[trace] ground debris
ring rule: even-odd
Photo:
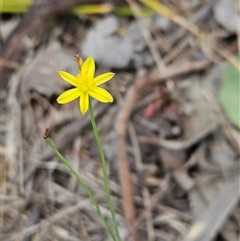
[[[182,17],[179,24],[169,16],[161,17],[156,13],[145,16],[138,15],[135,10],[144,6],[137,1],[128,0],[134,16],[119,16],[112,13],[106,16],[88,15],[77,15],[65,13],[55,20],[51,33],[32,45],[26,45],[34,40],[31,34],[31,40],[24,38],[26,46],[20,46],[21,65],[18,60],[2,57],[4,67],[15,71],[5,80],[4,91],[0,91],[1,117],[1,157],[0,162],[1,180],[0,191],[1,195],[0,226],[1,240],[6,241],[22,240],[27,241],[77,240],[95,241],[110,240],[101,221],[86,194],[44,141],[42,135],[47,127],[50,131],[50,137],[60,151],[80,174],[95,196],[105,217],[110,220],[111,216],[105,197],[100,158],[88,114],[82,116],[79,111],[78,102],[74,101],[68,105],[57,105],[56,100],[58,95],[69,87],[58,75],[57,71],[62,70],[76,75],[79,71],[73,56],[79,53],[83,58],[90,55],[96,58],[96,74],[111,71],[117,72],[114,78],[105,87],[114,95],[114,102],[109,105],[93,102],[94,113],[106,156],[112,196],[121,235],[125,241],[234,241],[238,239],[240,222],[239,207],[239,130],[232,126],[226,118],[217,99],[223,66],[238,52],[239,35],[234,34],[236,30],[230,16],[228,25],[224,24],[218,12],[223,0],[216,3],[212,1],[163,1],[170,10]],[[3,15],[5,22],[16,20],[12,15]],[[19,38],[18,31],[12,30],[12,39]],[[77,45],[77,35],[85,33]],[[18,21],[23,21],[24,17],[19,15]],[[201,32],[191,31],[197,27]],[[16,52],[19,46],[13,46]]]

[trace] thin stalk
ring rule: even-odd
[[[92,193],[83,180],[77,172],[70,164],[62,155],[56,148],[52,142],[48,137],[46,140],[45,138],[46,143],[51,147],[54,152],[64,164],[76,178],[77,179],[79,183],[88,195],[91,201],[95,207],[103,222],[107,231],[111,237],[113,241],[117,241],[105,218],[103,215],[101,210],[97,202]]]
[[[119,231],[118,226],[116,219],[112,201],[109,188],[108,174],[107,173],[106,162],[102,146],[98,133],[96,124],[94,116],[93,111],[91,100],[91,98],[89,98],[89,107],[90,117],[93,129],[93,130],[96,140],[100,154],[101,159],[102,163],[103,175],[104,179],[104,183],[107,201],[109,206],[113,222],[118,241],[122,241]]]

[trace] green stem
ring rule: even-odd
[[[118,241],[119,241],[123,240],[121,239],[119,231],[118,226],[116,219],[112,201],[109,188],[108,175],[107,173],[106,162],[102,146],[98,133],[96,124],[95,119],[93,114],[93,110],[91,100],[89,97],[89,108],[90,116],[94,134],[95,136],[98,147],[99,150],[102,163],[103,174],[104,178],[104,183],[106,194],[106,196],[110,210],[113,221],[114,226],[116,234],[117,234]]]
[[[48,137],[45,142],[51,147],[54,152],[64,164],[76,178],[85,191],[88,195],[90,199],[95,207],[103,222],[107,231],[111,237],[113,241],[117,241],[105,218],[102,213],[100,208],[97,202],[92,193],[83,180],[77,172],[69,163],[61,154],[56,148],[53,144],[51,140]]]

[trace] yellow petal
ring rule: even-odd
[[[76,77],[67,72],[63,71],[58,71],[59,76],[60,75],[62,79],[74,86],[77,87],[77,84]]]
[[[115,74],[116,73],[109,72],[107,73],[105,73],[98,76],[94,79],[94,82],[95,86],[98,86],[110,80]]]
[[[113,98],[111,94],[109,92],[102,88],[98,87],[95,87],[88,90],[88,94],[99,101],[104,103],[113,102]]]
[[[87,111],[89,107],[89,95],[86,93],[82,93],[81,97],[80,95],[80,102],[79,100],[80,107],[80,111],[82,112],[83,116]]]
[[[81,91],[79,89],[75,88],[73,89],[71,89],[64,92],[57,98],[57,102],[60,104],[64,104],[72,101],[79,97],[81,95]]]
[[[92,57],[88,57],[84,62],[81,68],[81,74],[84,78],[85,76],[93,78],[94,77],[95,69],[95,62],[93,58]]]

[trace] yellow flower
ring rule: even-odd
[[[111,72],[104,73],[94,78],[95,68],[95,62],[92,57],[88,57],[81,66],[81,71],[76,77],[67,72],[63,71],[58,71],[58,73],[62,79],[74,86],[75,88],[68,90],[64,92],[56,99],[59,104],[65,104],[70,102],[80,97],[79,101],[80,111],[84,114],[86,113],[89,107],[89,96],[93,97],[99,101],[104,103],[113,102],[113,97],[109,92],[102,88],[98,87],[100,85],[110,80],[115,74]]]

